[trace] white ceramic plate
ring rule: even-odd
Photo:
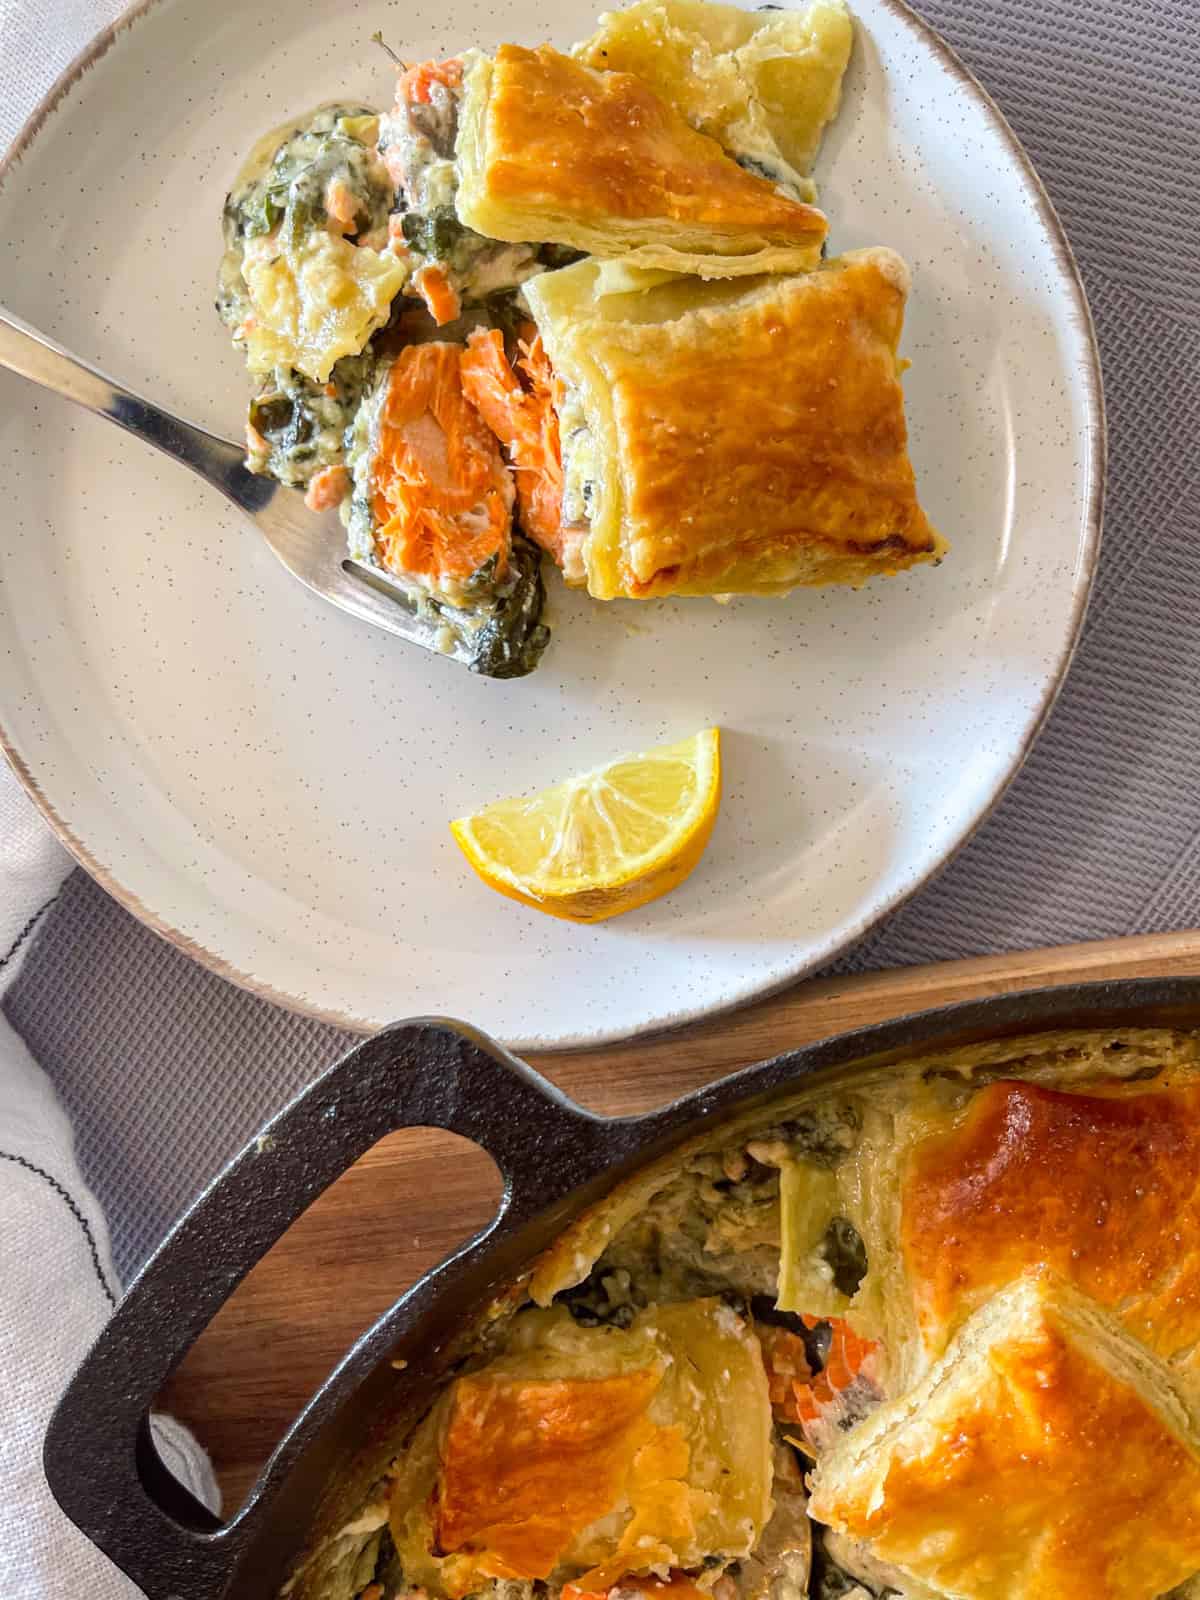
[[[886,242],[910,261],[915,282],[904,342],[912,451],[924,504],[954,545],[947,563],[855,592],[802,592],[785,601],[601,606],[553,587],[554,642],[535,676],[509,684],[480,680],[334,611],[303,590],[212,491],[119,432],[0,373],[0,439],[5,509],[0,525],[1,726],[7,750],[49,818],[90,871],[149,924],[230,978],[301,1009],[360,1027],[421,1011],[465,1016],[520,1047],[583,1044],[681,1022],[769,991],[825,961],[924,881],[970,835],[1017,769],[1064,673],[1085,606],[1098,543],[1103,461],[1103,411],[1090,321],[1068,250],[1036,177],[992,105],[935,38],[893,0],[857,0],[858,35],[843,108],[816,170],[836,249]],[[248,384],[211,306],[223,193],[243,154],[265,128],[332,96],[385,104],[393,78],[371,32],[416,58],[507,38],[565,44],[590,30],[593,0],[485,5],[470,1],[152,0],[87,55],[34,119],[0,186],[0,301],[81,354],[212,430],[238,436]],[[595,929],[555,922],[491,894],[467,871],[445,825],[454,814],[714,722],[724,727],[726,786],[720,822],[700,871],[668,899]]]

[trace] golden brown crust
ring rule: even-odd
[[[1161,1590],[1199,1566],[1194,1488],[1200,1395],[1187,1369],[1186,1323],[1154,1354],[1133,1333],[1155,1340],[1147,1305],[1191,1314],[1194,1149],[1200,1092],[1200,1033],[1166,1028],[1060,1030],[938,1049],[905,1060],[883,1057],[839,1089],[838,1124],[858,1132],[833,1174],[838,1192],[817,1204],[856,1226],[868,1249],[870,1302],[857,1295],[850,1311],[860,1332],[914,1355],[880,1377],[887,1401],[821,1450],[813,1512],[860,1541],[880,1580],[917,1600],[938,1600],[937,1569],[921,1557],[959,1561],[957,1593],[986,1600],[1141,1599],[1143,1583]],[[658,1535],[653,1565],[693,1570],[710,1551],[731,1551],[736,1529],[749,1526],[745,1549],[763,1549],[768,1473],[742,1502],[722,1505],[720,1523],[699,1521],[708,1496],[744,1491],[768,1435],[752,1415],[771,1395],[760,1364],[736,1343],[740,1321],[707,1302],[666,1303],[639,1314],[630,1333],[579,1327],[562,1306],[512,1317],[529,1292],[542,1305],[586,1277],[603,1251],[696,1160],[737,1154],[771,1122],[807,1121],[832,1092],[819,1082],[706,1131],[637,1172],[575,1221],[492,1309],[488,1335],[465,1337],[458,1353],[504,1354],[467,1382],[504,1373],[527,1384],[637,1374],[669,1355],[645,1413],[662,1449],[645,1454],[643,1481],[616,1489],[602,1518],[575,1541],[551,1583],[588,1571],[624,1578],[630,1548]],[[452,1484],[448,1504],[459,1520],[434,1524],[453,1393],[448,1387],[414,1433],[394,1469],[390,1528],[409,1583],[441,1596],[481,1589],[471,1554],[439,1555],[454,1541],[485,1544],[495,1516],[478,1469],[466,1497]],[[1057,1284],[1052,1315],[1032,1327],[1010,1318],[981,1341],[958,1323],[979,1299],[978,1319],[1011,1302],[1014,1276],[1044,1258],[1079,1285]],[[915,1335],[907,1265],[922,1291],[947,1314],[927,1320],[928,1353]],[[618,1271],[638,1260],[642,1242],[627,1235],[609,1262]],[[687,1492],[695,1533],[667,1531]],[[1154,1270],[1179,1245],[1174,1285]],[[326,1593],[306,1572],[293,1593]],[[921,1574],[887,1579],[887,1561]],[[1114,1301],[1126,1327],[1089,1297]],[[1147,1461],[1172,1488],[1159,1498]],[[982,1359],[952,1369],[958,1351]],[[1200,1577],[1177,1591],[1200,1596]],[[981,1244],[959,1254],[966,1233]],[[1110,1566],[1097,1576],[1098,1548]]]
[[[1131,1332],[1167,1359],[1188,1358],[1200,1337],[1200,1084],[1150,1092],[1097,1095],[1065,1092],[1024,1082],[1005,1081],[986,1086],[974,1098],[960,1127],[924,1139],[910,1154],[903,1182],[901,1246],[924,1344],[933,1355],[939,1353],[953,1329],[991,1293],[1035,1262],[1052,1268],[1118,1314]]]
[[[772,165],[784,160],[799,172],[809,172],[825,126],[836,115],[853,37],[853,24],[844,0],[804,0],[795,7],[750,9],[705,0],[638,0],[602,16],[597,32],[572,52],[592,67],[635,73],[686,116],[690,124],[720,141],[734,153],[749,148]]]
[[[715,1299],[656,1306],[637,1316],[628,1329],[582,1327],[563,1306],[519,1317],[505,1350],[480,1372],[460,1377],[414,1431],[390,1495],[389,1523],[408,1584],[454,1599],[486,1589],[492,1579],[574,1581],[587,1591],[604,1592],[624,1574],[662,1568],[695,1568],[713,1550],[748,1556],[770,1513],[771,1408],[760,1348],[750,1326]]]
[[[1139,1369],[1136,1348],[1107,1345],[1105,1328],[1089,1329],[1084,1315],[1062,1316],[1052,1288],[1034,1291],[1038,1303],[1031,1314],[1021,1308],[1022,1293],[1010,1297],[1013,1331],[995,1330],[972,1349],[973,1324],[963,1329],[968,1348],[926,1387],[919,1404],[878,1442],[873,1460],[861,1447],[851,1470],[818,1471],[812,1515],[853,1538],[867,1540],[873,1555],[940,1592],[974,1600],[1153,1600],[1200,1568],[1200,1455],[1163,1414],[1169,1391]]]
[[[458,1380],[443,1445],[435,1518],[437,1554],[473,1553],[472,1575],[519,1579],[547,1578],[576,1535],[609,1511],[620,1495],[630,1459],[652,1434],[644,1414],[661,1378],[661,1370],[649,1369],[589,1379],[533,1381],[483,1376]]]
[[[712,139],[695,131],[640,79],[625,73],[600,73],[544,45],[534,50],[502,44],[488,67],[486,102],[480,106],[483,124],[467,141],[478,146],[479,172],[468,172],[459,208],[472,226],[472,206],[482,206],[494,237],[547,239],[602,254],[618,254],[640,246],[669,246],[721,255],[751,254],[771,245],[796,247],[815,259],[828,226],[820,210],[784,196],[772,184],[744,170]]]
[[[618,593],[639,598],[663,594],[782,590],[798,584],[864,581],[876,572],[894,572],[941,553],[942,544],[917,501],[896,358],[905,305],[906,275],[898,257],[881,250],[857,253],[816,273],[769,281],[764,291],[746,303],[699,313],[657,326],[618,331],[594,349],[594,358],[609,383],[627,489]]]

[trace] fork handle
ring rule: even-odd
[[[132,392],[72,354],[0,306],[0,366],[73,401],[96,415],[102,416],[191,468],[246,510],[254,512],[271,497],[275,485],[245,469],[241,448],[177,417]]]

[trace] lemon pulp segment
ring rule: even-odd
[[[535,795],[501,801],[451,823],[453,835],[479,877],[499,892],[552,915],[581,922],[598,921],[647,903],[680,884],[697,865],[711,834],[719,806],[720,778],[719,730],[713,727],[673,745],[622,758]]]

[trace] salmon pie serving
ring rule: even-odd
[[[852,584],[939,560],[947,547],[920,507],[907,445],[899,345],[910,278],[904,261],[886,246],[832,255],[810,168],[838,104],[854,30],[843,0],[812,0],[801,10],[750,12],[701,0],[638,0],[569,52],[511,44],[423,64],[400,63],[393,108],[331,104],[263,138],[227,197],[218,305],[257,385],[247,425],[248,465],[302,491],[313,510],[340,510],[352,560],[420,600],[490,676],[527,673],[544,650],[542,555],[596,599],[785,594],[799,585]]]
[[[358,1478],[330,1491],[323,1522],[285,1589],[296,1600],[826,1600],[1196,1600],[1200,1586],[1200,1035],[1167,1029],[1063,1032],[939,1052],[899,1066],[865,1067],[724,1125],[623,1182],[576,1221],[447,1351],[441,1385],[369,1450]]]

